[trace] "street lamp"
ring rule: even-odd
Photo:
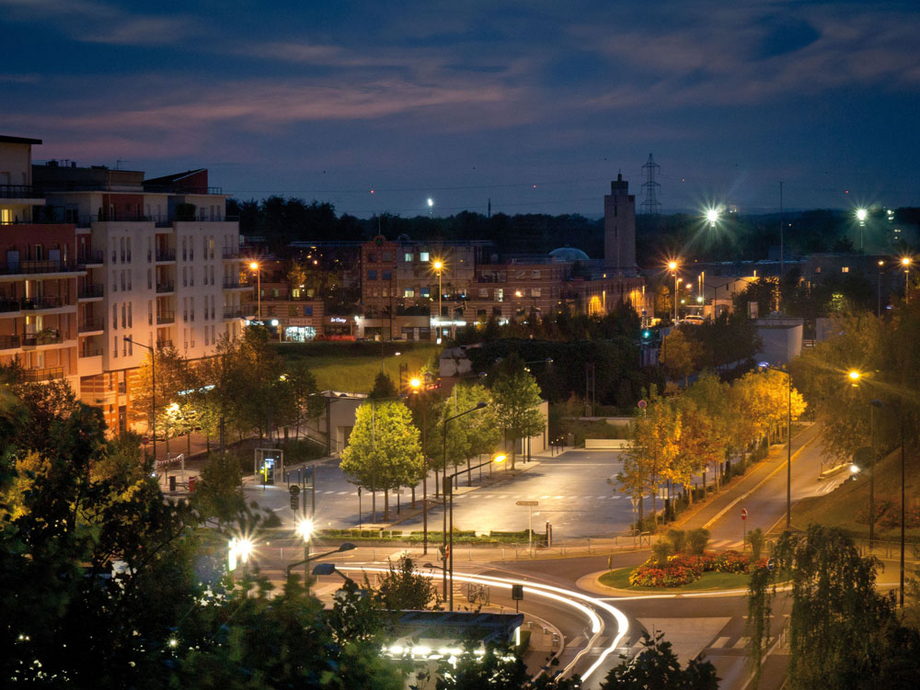
[[[670,261],[667,266],[671,271],[674,278],[674,323],[677,324],[678,314],[678,308],[677,304],[678,296],[678,284],[679,280],[676,273],[679,264],[675,261]]]
[[[438,317],[436,323],[438,329],[436,343],[441,345],[441,326],[440,328],[442,309],[442,271],[444,267],[443,261],[439,259],[435,259],[432,263],[432,268],[437,272],[438,278]]]
[[[909,303],[909,272],[912,261],[913,260],[909,257],[906,256],[901,259],[901,264],[904,268],[905,272],[905,303]]]
[[[449,492],[452,496],[451,486],[456,474],[449,477],[446,474],[446,463],[447,431],[449,422],[482,409],[488,406],[487,402],[482,401],[476,404],[476,406],[465,411],[447,418],[442,423],[442,451],[443,473],[442,508],[443,514],[443,525],[442,544],[445,549],[447,548],[447,521],[448,517],[447,512],[447,496]],[[444,594],[445,600],[448,596],[447,583],[447,571],[445,570],[443,582]],[[449,554],[452,563],[452,552]],[[452,529],[452,514],[451,516],[451,531]],[[450,536],[452,545],[452,533]]]
[[[428,462],[426,454],[427,444],[427,401],[422,399],[422,448],[423,480],[423,554],[427,554],[428,550],[428,524],[427,501],[427,486]],[[424,393],[424,389],[422,385],[422,380],[418,377],[412,377],[409,383],[413,393],[419,395]]]
[[[258,318],[260,322],[262,318],[261,307],[261,276],[260,267],[258,262],[253,261],[249,264],[249,268],[257,275],[257,308]]]
[[[870,475],[869,537],[869,545],[870,553],[873,546],[874,540],[875,511],[874,506],[874,481],[876,457],[877,453],[875,439],[875,433],[874,412],[875,408],[880,408],[884,405],[879,399],[872,399],[869,403],[870,412],[869,421],[870,444],[871,448]],[[850,370],[847,375],[853,387],[858,387],[858,383],[865,376],[857,370]]]
[[[305,572],[309,571],[307,563],[319,559],[338,553],[354,550],[356,548],[355,544],[348,542],[343,542],[337,549],[321,554],[315,554],[302,561],[289,564],[286,568],[286,576],[290,578],[293,568],[299,565],[305,565]],[[313,573],[316,574],[325,574],[323,573]]]
[[[792,442],[791,427],[792,378],[790,373],[784,369],[777,367],[771,366],[766,362],[760,362],[758,368],[765,369],[771,369],[785,374],[787,381],[787,480],[786,503],[786,529],[788,532],[791,528],[791,446]]]
[[[153,438],[153,452],[154,466],[156,466],[156,413],[155,390],[156,390],[155,347],[143,344],[135,341],[130,336],[124,336],[123,341],[141,347],[150,351],[151,355],[151,375],[152,379],[151,390],[152,424]]]
[[[710,228],[714,228],[720,216],[720,211],[716,208],[709,208],[706,212],[706,218],[709,224]]]
[[[864,249],[864,230],[868,213],[867,209],[863,208],[857,209],[855,214],[857,219],[859,223],[860,233],[860,251],[862,252]]]
[[[445,478],[444,485],[444,492],[445,496],[449,493],[450,497],[449,508],[449,517],[450,521],[449,530],[449,543],[447,556],[448,560],[447,569],[445,569],[445,596],[449,601],[449,611],[453,611],[453,494],[453,482],[463,471],[458,471]],[[470,471],[489,465],[503,463],[508,457],[502,453],[498,453],[488,460],[477,465],[469,470]],[[447,595],[447,574],[448,570],[450,579],[449,598]],[[481,404],[468,412],[471,412],[485,406],[485,402]]]
[[[881,288],[882,272],[885,264],[885,260],[878,260],[877,264],[879,268],[878,276],[877,295],[877,318],[880,318],[881,304]]]
[[[228,560],[228,570],[232,572],[236,569],[237,563],[240,562],[244,565],[247,564],[254,550],[254,545],[250,539],[243,537],[234,537],[229,541]]]

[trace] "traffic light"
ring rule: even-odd
[[[651,338],[652,334],[651,330],[647,329],[644,329],[642,333],[642,339],[647,340]]]

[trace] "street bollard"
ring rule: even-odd
[[[505,549],[503,546],[501,549],[502,555],[501,559],[504,563],[505,559]]]
[[[590,556],[591,552],[591,539],[589,538],[587,539],[588,547],[588,553]]]

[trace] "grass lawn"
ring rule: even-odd
[[[293,348],[286,348],[281,355],[287,359],[301,359],[306,362],[314,375],[321,390],[333,390],[356,393],[367,393],[372,389],[375,376],[382,371],[384,366],[387,374],[394,383],[398,385],[399,365],[408,365],[410,373],[418,372],[424,364],[428,364],[440,350],[440,346],[414,344],[399,355],[389,354],[382,359],[379,355],[355,355],[349,343],[341,343],[342,355],[330,354],[329,348],[324,348],[322,354],[316,355],[305,354],[310,351],[305,349],[303,355]]]
[[[751,575],[745,574],[740,574],[713,572],[705,572],[700,579],[695,582],[679,587],[667,588],[630,586],[628,578],[635,568],[627,567],[607,572],[599,578],[600,583],[613,588],[641,592],[656,592],[663,593],[714,590],[722,590],[743,589],[748,587]]]

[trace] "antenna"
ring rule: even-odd
[[[654,162],[653,155],[650,153],[648,160],[642,167],[647,181],[641,186],[645,192],[645,199],[641,205],[642,212],[647,214],[658,215],[661,211],[661,205],[658,199],[658,193],[660,189],[660,185],[656,180],[657,172],[660,166]]]

